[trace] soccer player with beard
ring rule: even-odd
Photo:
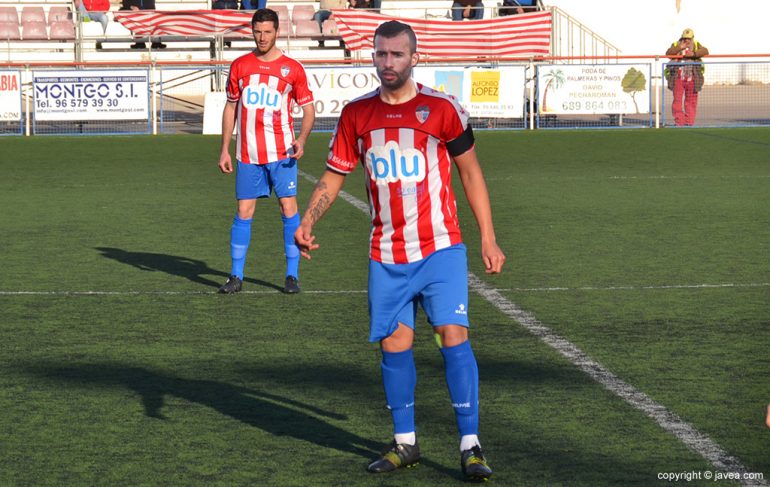
[[[300,221],[296,199],[297,189],[297,160],[303,156],[305,143],[312,129],[315,117],[312,93],[309,89],[304,69],[300,63],[286,56],[275,45],[280,21],[276,12],[269,9],[259,9],[252,16],[252,30],[256,46],[255,50],[235,60],[230,67],[227,89],[227,103],[223,112],[221,152],[218,166],[223,173],[228,174],[234,170],[229,150],[233,130],[237,125],[236,152],[236,187],[237,209],[231,229],[231,250],[232,266],[231,275],[218,292],[229,294],[241,291],[246,257],[251,235],[251,226],[257,198],[268,198],[273,191],[278,199],[283,223],[283,238],[287,267],[283,291],[291,294],[299,292],[298,271],[300,256],[293,237]],[[300,132],[295,140],[293,119],[291,115],[292,102],[298,104],[303,110]]]
[[[378,89],[345,105],[330,145],[327,169],[317,184],[295,237],[302,255],[307,258],[318,247],[312,229],[337,197],[346,177],[359,163],[363,163],[372,218],[369,272],[370,341],[381,343],[382,356],[381,369],[387,403],[394,423],[394,439],[380,456],[367,466],[371,473],[387,472],[416,464],[421,456],[415,430],[414,398],[416,371],[412,351],[417,304],[422,306],[437,336],[444,360],[446,380],[460,435],[461,468],[466,477],[477,480],[488,479],[492,474],[481,449],[478,437],[478,367],[468,339],[468,282],[466,249],[461,239],[455,198],[450,184],[452,159],[481,232],[481,256],[488,274],[500,273],[506,257],[496,243],[487,188],[474,149],[474,140],[467,113],[452,97],[412,81],[411,74],[419,59],[415,34],[409,25],[389,20],[375,30],[373,62],[382,84]]]

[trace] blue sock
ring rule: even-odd
[[[415,432],[414,398],[416,382],[416,371],[412,349],[406,351],[394,353],[382,351],[383,358],[381,365],[382,375],[387,403],[392,415],[395,434]]]
[[[444,359],[446,380],[455,414],[460,436],[478,434],[479,413],[478,404],[478,369],[476,360],[468,340],[454,347],[440,348]]]
[[[243,279],[245,262],[248,248],[251,236],[251,227],[252,219],[244,220],[235,215],[231,229],[231,247],[232,269],[231,274]]]
[[[286,276],[292,276],[299,278],[298,270],[300,258],[300,253],[298,248],[295,244],[294,235],[300,224],[300,220],[299,213],[297,213],[291,217],[282,216],[284,235],[284,246],[287,265]]]

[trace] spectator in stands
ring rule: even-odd
[[[212,9],[223,9],[238,10],[239,6],[237,0],[213,0],[211,6],[212,4]]]
[[[332,17],[332,9],[358,8],[369,9],[373,8],[370,0],[320,0],[320,9],[313,15],[313,19],[319,24],[320,31],[323,32],[323,23],[327,20]],[[319,42],[319,47],[323,47],[325,42],[321,39]],[[339,44],[343,45],[342,40]]]
[[[674,60],[668,63],[665,74],[668,88],[673,91],[673,98],[672,111],[676,126],[693,126],[696,117],[698,97],[704,83],[704,66],[700,59],[710,53],[707,48],[695,40],[693,29],[687,28],[683,32],[679,40],[673,43],[666,52],[666,56],[675,56]]]
[[[122,0],[121,6],[120,10],[156,10],[155,0]],[[146,44],[143,42],[137,42],[129,47],[133,49],[142,49],[146,48]],[[166,48],[166,45],[156,41],[151,44],[152,49],[162,49]]]
[[[110,4],[109,0],[75,0],[75,4],[80,14],[82,21],[93,21],[101,23],[105,34],[109,21],[107,13],[110,9]]]
[[[484,12],[483,4],[481,0],[454,0],[451,8],[452,10],[452,21],[461,21],[465,18],[472,20],[479,20],[483,18]]]
[[[244,10],[253,10],[264,9],[266,8],[267,0],[242,0],[242,4],[241,9]]]
[[[530,12],[537,10],[537,0],[503,0],[502,6],[498,10],[498,16],[505,16]]]
[[[322,31],[323,22],[330,18],[332,14],[332,9],[342,9],[346,8],[347,2],[346,0],[320,0],[320,8],[314,15],[312,19],[319,23],[319,29]]]
[[[212,9],[221,9],[238,10],[239,6],[238,4],[238,0],[213,0],[211,6],[212,4]],[[231,47],[231,41],[225,41],[224,44],[225,47]],[[244,0],[244,4],[249,0]],[[244,6],[244,10],[246,9]]]

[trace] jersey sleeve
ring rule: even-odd
[[[342,111],[336,128],[330,143],[330,149],[327,162],[327,167],[339,173],[348,174],[354,170],[360,159],[360,154],[356,137],[353,118],[347,105]]]
[[[238,69],[236,63],[232,63],[230,67],[226,89],[227,98],[228,102],[235,102],[239,101],[241,95],[241,91],[238,80],[239,82]]]
[[[313,102],[314,101],[313,94],[309,87],[306,73],[303,67],[300,64],[299,67],[293,89],[293,95],[298,105],[303,106]]]

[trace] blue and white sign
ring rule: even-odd
[[[149,116],[149,72],[145,70],[72,70],[68,71],[33,71],[33,99],[35,119],[41,121],[87,120],[147,120]]]

